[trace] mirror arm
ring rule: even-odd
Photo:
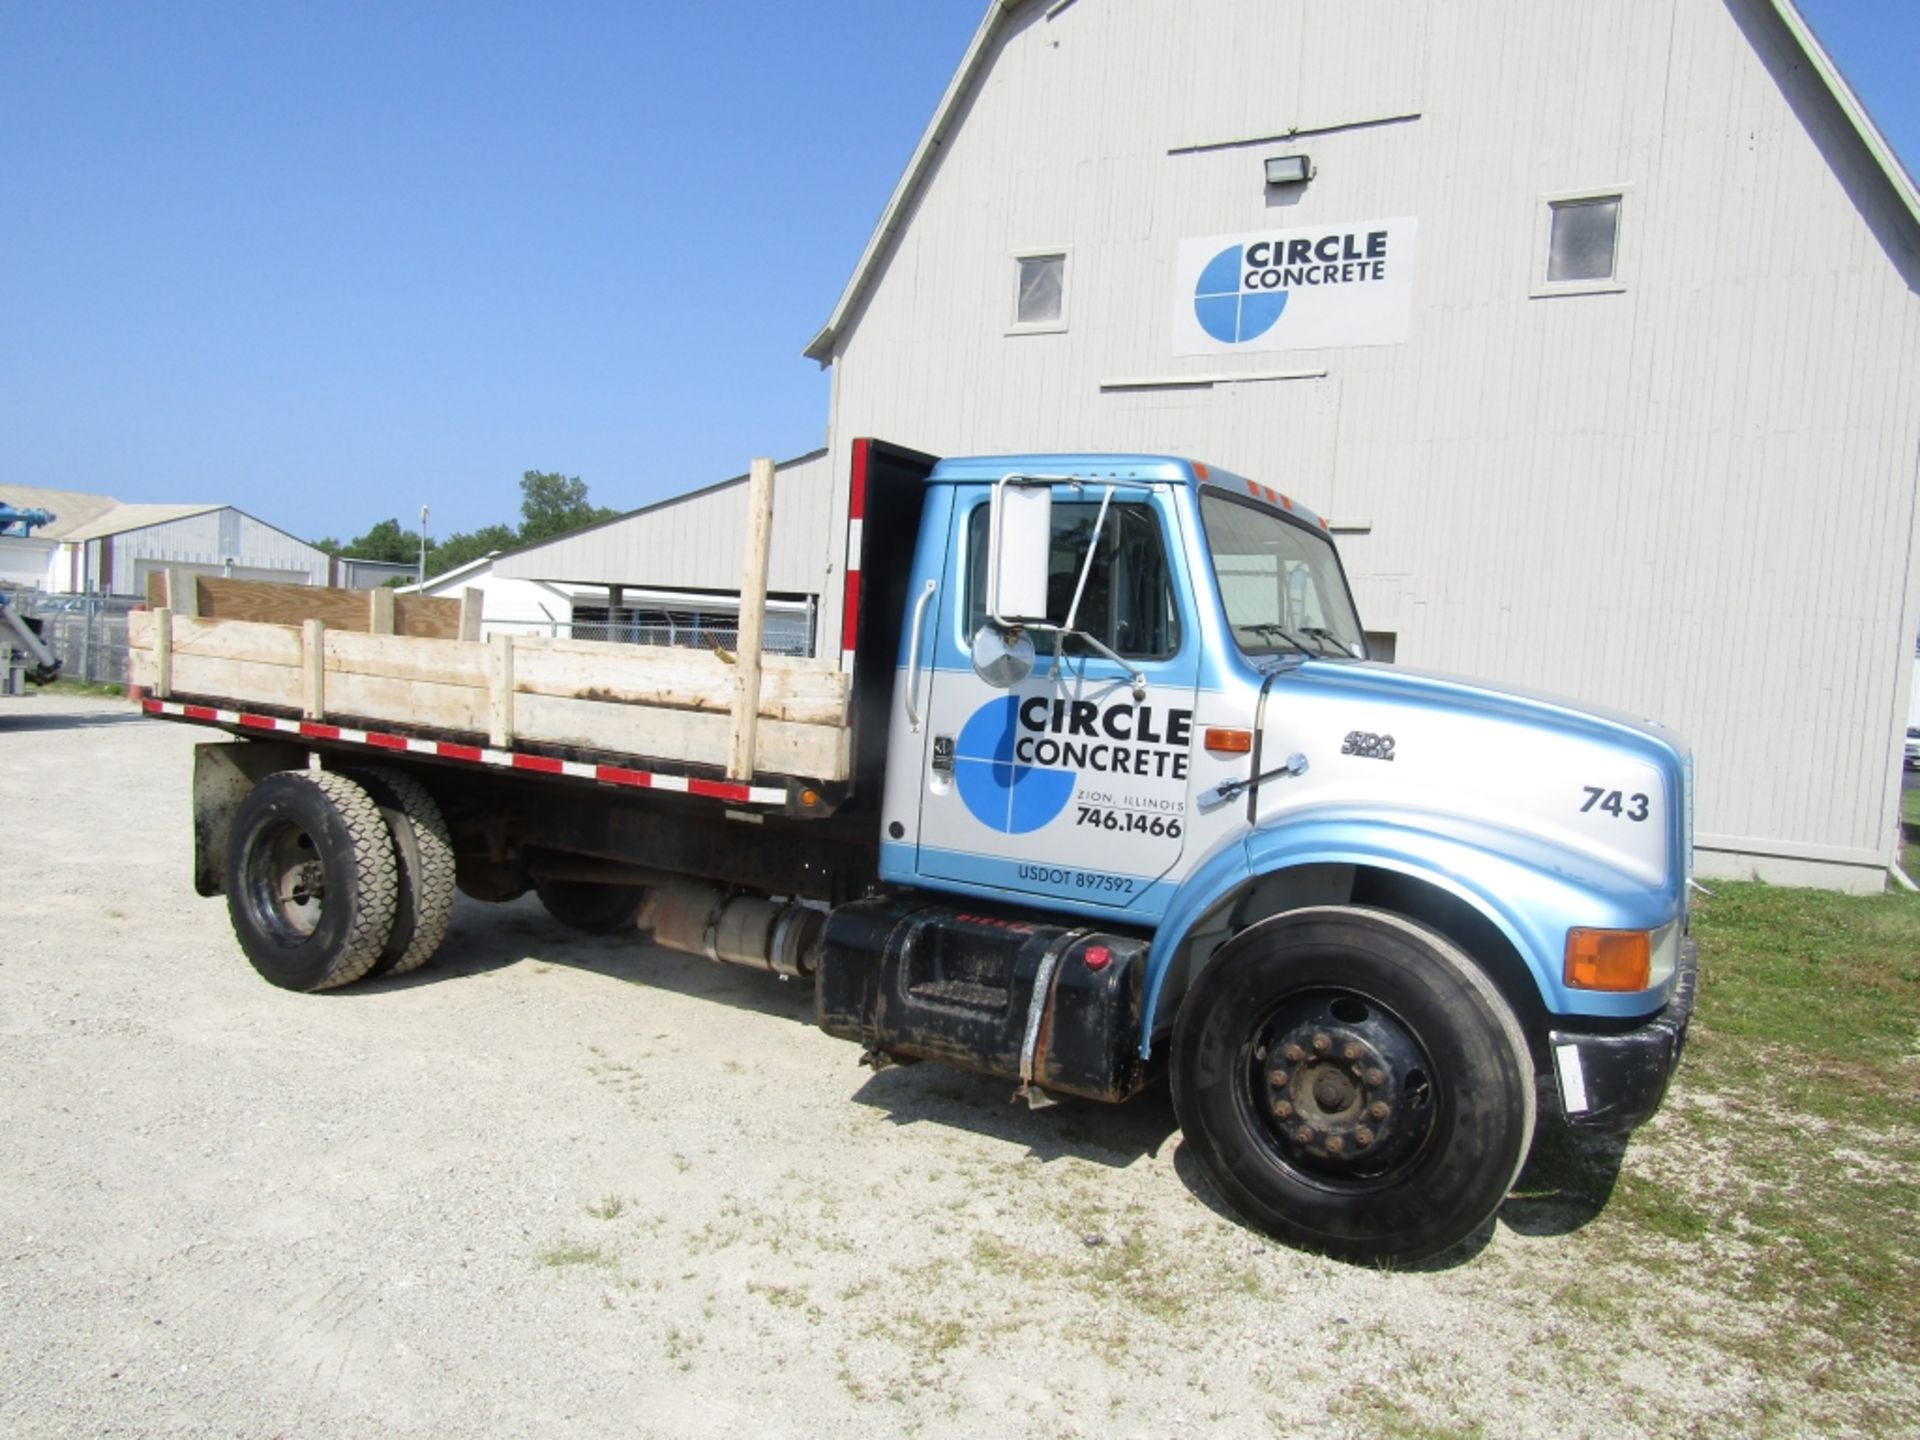
[[[1048,679],[1057,679],[1064,638],[1070,634],[1121,668],[1129,678],[1136,703],[1144,701],[1148,684],[1144,673],[1134,668],[1123,657],[1096,638],[1083,632],[1069,630],[1060,626],[1035,624],[1028,627],[1055,636],[1054,663]]]

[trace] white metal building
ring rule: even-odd
[[[428,593],[453,593],[472,585],[484,590],[483,629],[528,630],[654,644],[730,646],[737,622],[747,509],[747,478],[744,474],[542,543],[510,551],[428,581]],[[775,466],[775,522],[770,558],[765,643],[774,652],[810,654],[824,590],[834,587],[823,558],[828,552],[832,484],[822,449]]]
[[[1545,689],[1658,718],[1690,737],[1697,756],[1700,871],[1876,890],[1894,859],[1903,734],[1920,602],[1915,542],[1920,460],[1920,195],[1788,0],[1342,0],[994,0],[810,355],[833,369],[827,514],[843,513],[851,442],[872,434],[939,454],[1046,449],[1175,451],[1253,476],[1332,516],[1365,619],[1401,663]],[[837,596],[826,587],[822,628],[837,634]]]
[[[54,523],[36,529],[23,541],[0,539],[0,570],[11,582],[55,594],[88,594],[143,597],[149,572],[170,566],[195,574],[306,584],[328,584],[331,564],[326,553],[232,506],[203,504],[129,504],[101,495],[9,486],[1,497],[17,509],[38,508],[54,513]]]

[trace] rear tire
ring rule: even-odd
[[[1243,1219],[1285,1241],[1349,1260],[1413,1262],[1432,1257],[1474,1233],[1505,1199],[1528,1153],[1535,1121],[1534,1079],[1527,1044],[1512,1011],[1489,979],[1451,942],[1394,914],[1351,908],[1315,908],[1276,916],[1235,937],[1200,973],[1179,1009],[1171,1062],[1175,1110],[1205,1172]]]
[[[605,934],[633,928],[646,895],[646,887],[642,886],[535,878],[534,888],[542,904],[553,918],[571,928],[590,934]]]
[[[455,862],[450,836],[441,810],[424,785],[406,773],[383,767],[366,767],[341,772],[363,787],[378,805],[389,830],[397,863],[397,902],[393,926],[380,957],[367,972],[367,978],[405,974],[419,967],[439,949],[450,922],[455,886]]]
[[[379,960],[392,926],[396,907],[397,868],[388,828],[372,797],[342,774],[316,771],[287,771],[269,775],[253,787],[236,812],[227,857],[227,899],[232,926],[249,960],[263,977],[280,988],[306,992],[334,988],[360,978]]]

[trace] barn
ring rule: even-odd
[[[833,370],[826,513],[844,513],[854,439],[874,434],[938,454],[1060,449],[1169,451],[1212,462],[1292,493],[1332,520],[1377,655],[1414,668],[1467,674],[1660,719],[1695,746],[1699,872],[1875,891],[1896,863],[1901,758],[1920,605],[1915,539],[1920,467],[1920,194],[1789,0],[1623,0],[1623,4],[1272,0],[994,0],[808,355]],[[820,624],[836,634],[838,599],[827,585]]]

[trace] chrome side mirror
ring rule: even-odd
[[[972,638],[972,662],[975,673],[985,684],[996,689],[1009,689],[1020,684],[1030,676],[1035,664],[1035,649],[1031,636],[1022,629],[1004,630],[989,622],[981,626]]]

